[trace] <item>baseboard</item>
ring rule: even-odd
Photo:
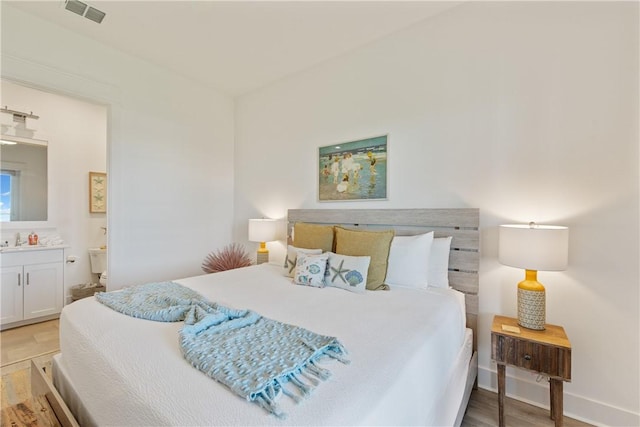
[[[601,402],[567,392],[565,388],[563,399],[564,415],[597,426],[640,426],[640,414],[636,413]],[[549,390],[547,381],[537,383],[533,375],[531,381],[506,375],[506,396],[549,410]],[[478,374],[478,387],[497,393],[497,378],[496,371],[485,367],[479,367]]]

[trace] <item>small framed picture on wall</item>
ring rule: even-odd
[[[107,177],[106,173],[98,172],[89,172],[89,213],[106,213],[107,197]]]
[[[387,167],[388,141],[388,135],[374,137],[320,147],[318,157],[318,195],[319,201],[342,201],[387,200],[388,171]]]

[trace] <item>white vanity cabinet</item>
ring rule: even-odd
[[[0,271],[1,275],[0,290],[1,309],[0,314],[0,325],[2,329],[32,323],[57,317],[62,309],[64,298],[64,249],[35,248],[0,253]]]

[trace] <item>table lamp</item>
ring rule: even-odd
[[[269,219],[249,219],[248,236],[249,241],[255,242],[259,242],[260,246],[257,252],[257,264],[268,262],[269,258],[269,254],[266,246],[266,242],[277,240],[278,222],[277,220]]]
[[[527,225],[500,225],[499,230],[499,243],[498,258],[500,263],[508,266],[525,269],[525,279],[518,284],[518,323],[525,328],[537,330],[545,330],[546,299],[544,285],[537,281],[537,271],[561,271],[566,269],[568,261],[568,228],[563,226],[538,225],[532,222]]]

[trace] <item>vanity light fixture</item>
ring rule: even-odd
[[[78,0],[65,0],[65,9],[84,17],[99,24],[102,22],[106,15],[106,13],[101,11]]]
[[[0,120],[2,125],[2,129],[0,137],[1,140],[0,145],[14,145],[17,143],[22,143],[40,145],[47,145],[45,141],[37,140],[33,138],[35,131],[36,130],[27,128],[27,119],[39,120],[39,116],[33,114],[33,112],[26,112],[10,109],[6,106],[0,108],[0,113],[3,113],[11,115],[10,121]]]
[[[0,108],[0,112],[12,115],[13,122],[22,123],[26,123],[26,118],[35,119],[39,119],[39,116],[33,114],[33,112],[28,113],[10,109],[9,110],[7,105],[2,108]]]

